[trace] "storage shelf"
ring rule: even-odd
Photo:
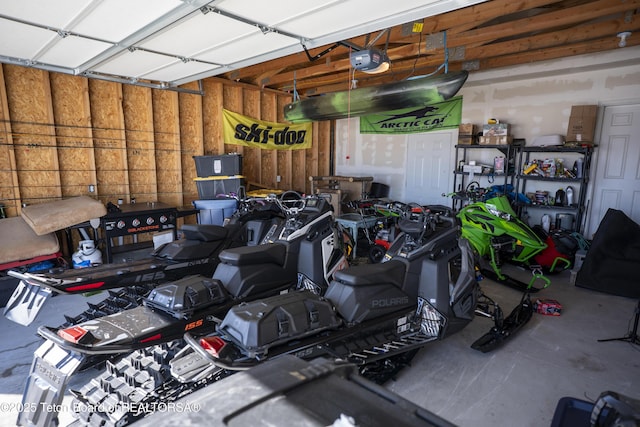
[[[554,182],[560,182],[579,183],[586,182],[584,178],[572,178],[550,177],[546,177],[535,175],[525,175],[519,174],[521,175],[517,175],[518,179],[527,180],[545,181]]]
[[[518,203],[518,207],[519,206],[530,208],[542,209],[557,210],[578,211],[579,207],[574,205],[570,206],[547,205],[533,204],[522,203]]]
[[[474,180],[484,177],[488,180],[488,185],[514,185],[514,176],[516,171],[517,155],[518,151],[523,144],[524,140],[518,139],[514,139],[512,144],[459,144],[455,145],[456,150],[455,163],[458,168],[453,171],[454,176],[453,191],[458,194],[465,191],[470,182],[470,178],[472,175]],[[504,162],[503,167],[505,172],[498,173],[492,172],[488,173],[482,172],[465,172],[460,169],[460,163],[467,165],[470,160],[478,160],[487,156],[477,153],[482,150],[496,150],[500,152],[504,158]],[[467,197],[452,197],[452,207],[455,211],[461,208],[470,200]],[[485,165],[493,168],[494,165]],[[471,152],[476,153],[471,155]]]
[[[591,151],[593,149],[589,147],[578,147],[556,146],[545,146],[539,147],[529,146],[525,146],[520,149],[524,152],[546,152],[553,153],[551,152],[574,153],[580,153],[585,154]]]
[[[577,191],[574,195],[576,198],[577,203],[570,206],[548,205],[544,205],[520,203],[518,205],[520,217],[524,209],[536,209],[563,212],[575,212],[575,220],[572,231],[582,232],[581,228],[585,212],[586,194],[587,185],[589,181],[592,147],[585,147],[581,146],[571,147],[563,146],[525,147],[520,148],[520,159],[518,167],[518,173],[516,176],[516,187],[520,193],[527,194],[527,184],[533,185],[532,182],[562,183],[573,184],[577,187]],[[554,177],[548,177],[536,175],[526,175],[522,173],[524,166],[530,164],[531,157],[537,153],[552,153],[575,154],[583,157],[582,176],[578,178]]]
[[[474,173],[474,176],[488,176],[501,177],[510,176],[510,174],[500,173]],[[454,174],[467,176],[471,174],[468,172],[454,171]]]

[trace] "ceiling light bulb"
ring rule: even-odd
[[[617,34],[617,38],[618,36],[620,39],[618,46],[622,48],[626,46],[626,39],[631,36],[632,33],[628,31],[624,31],[626,32],[621,32]]]

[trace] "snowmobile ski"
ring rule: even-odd
[[[483,276],[491,280],[509,287],[513,289],[518,290],[523,292],[536,293],[545,288],[543,287],[537,287],[531,286],[531,282],[527,283],[514,278],[508,275],[504,274],[502,280],[494,271],[487,269],[481,269],[480,271]]]
[[[497,319],[496,324],[490,331],[475,341],[470,347],[474,349],[486,353],[494,350],[499,347],[527,323],[532,318],[533,312],[533,306],[529,294],[525,293],[520,302],[504,320]]]

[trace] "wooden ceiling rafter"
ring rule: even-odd
[[[349,48],[344,46],[325,46],[309,49],[308,55],[302,52],[227,73],[220,77],[286,92],[296,91],[303,97],[352,88],[354,79],[358,88],[406,79],[409,75],[422,75],[434,72],[445,60],[445,47],[442,41],[446,31],[446,46],[449,50],[449,71],[464,68],[484,70],[512,65],[525,64],[547,59],[557,59],[584,53],[593,53],[616,49],[618,41],[616,34],[622,31],[640,32],[640,19],[636,16],[640,7],[640,0],[527,0],[516,2],[505,0],[494,0],[390,28],[387,52],[392,64],[391,71],[378,75],[370,75],[360,72],[353,73],[349,58]],[[346,42],[357,46],[364,46],[379,34],[377,32],[350,39]],[[627,46],[636,46],[640,35],[627,39]],[[382,48],[386,42],[386,36],[377,39],[374,46]],[[421,33],[410,32],[415,22],[422,24]],[[321,53],[325,53],[312,62],[308,56],[317,56]]]

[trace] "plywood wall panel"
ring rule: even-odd
[[[259,183],[264,186],[275,189],[279,188],[279,184],[277,181],[277,165],[278,159],[276,150],[261,150],[261,158],[260,179]],[[277,96],[274,92],[263,91],[261,94],[261,110],[262,118],[268,121],[277,122],[278,118],[278,113]]]
[[[333,175],[330,169],[331,157],[331,150],[332,140],[331,135],[332,131],[331,128],[332,124],[328,121],[314,123],[314,149],[307,151],[309,151],[306,162],[311,175],[320,176],[324,176]]]
[[[136,202],[150,202],[159,201],[157,191],[154,135],[152,102],[151,89],[139,86],[123,85],[123,108],[127,154],[127,169],[129,177],[129,185],[130,197],[136,198]]]
[[[304,191],[304,186],[296,188],[293,185],[293,151],[289,150],[278,150],[277,155],[277,175],[281,176],[281,181],[278,187],[279,189],[288,190]],[[285,122],[284,117],[284,106],[290,102],[290,99],[283,97],[278,97],[277,102],[277,122]]]
[[[158,200],[172,205],[183,206],[182,193],[182,169],[180,147],[180,127],[178,93],[170,91],[160,91],[154,90],[152,94],[155,150]]]
[[[260,183],[262,182],[261,175],[261,153],[262,149],[251,147],[243,147],[243,175],[246,181]],[[256,89],[243,88],[243,110],[242,114],[248,117],[259,120],[262,119],[260,96],[260,91]]]
[[[179,100],[180,131],[181,149],[181,161],[183,173],[182,178],[182,188],[185,203],[189,204],[194,200],[199,199],[196,185],[193,179],[197,176],[193,156],[198,155],[202,155],[204,147],[203,140],[203,121],[202,98],[200,95],[184,93],[179,93]],[[185,88],[197,90],[197,84],[193,83],[185,86]]]
[[[156,200],[179,206],[188,205],[199,197],[194,179],[197,175],[193,156],[222,154],[232,152],[243,154],[243,174],[251,181],[267,187],[308,191],[308,176],[311,171],[326,175],[329,165],[316,165],[309,162],[324,162],[331,157],[325,155],[328,133],[323,125],[315,126],[314,147],[309,150],[286,151],[257,149],[223,143],[222,112],[224,108],[258,119],[284,123],[283,107],[292,100],[290,95],[218,78],[211,78],[185,85],[185,89],[202,90],[201,94],[158,90],[75,76],[57,74],[10,65],[0,65],[0,77],[4,78],[0,90],[0,116],[2,120],[0,157],[0,202],[10,207],[9,214],[19,214],[20,203],[34,203],[82,194],[89,194],[89,184],[95,184],[95,196],[105,203],[121,200],[126,203],[134,196],[138,202]]]
[[[39,203],[60,197],[62,193],[60,183],[60,178],[56,145],[53,113],[49,80],[49,75],[46,71],[6,65],[5,70],[5,80],[9,113],[12,120],[12,127],[16,164],[21,191],[22,202],[28,204]]]
[[[203,83],[204,96],[202,101],[203,107],[203,117],[204,155],[217,155],[225,153],[225,147],[223,133],[223,118],[222,113],[223,105],[224,89],[222,81],[218,79],[213,78],[211,79],[206,79]]]
[[[63,74],[51,73],[50,77],[54,120],[58,151],[58,158],[60,170],[60,177],[63,197],[69,197],[87,194],[97,196],[95,185],[97,181],[96,172],[88,88],[88,79]],[[94,185],[94,194],[89,194],[89,185]]]
[[[236,113],[243,114],[244,109],[243,106],[243,87],[239,85],[225,85],[223,92],[223,108]],[[225,142],[224,153],[238,153],[242,155],[244,154],[244,147],[236,144],[226,144]]]
[[[97,183],[101,200],[116,203],[119,198],[129,203],[129,182],[124,117],[122,107],[122,86],[117,83],[94,80],[89,80],[90,104],[94,139]]]
[[[15,216],[19,214],[20,198],[20,190],[13,144],[13,139],[11,121],[7,100],[7,95],[5,87],[4,70],[4,66],[0,63],[0,202],[4,207],[4,212],[6,216]]]

